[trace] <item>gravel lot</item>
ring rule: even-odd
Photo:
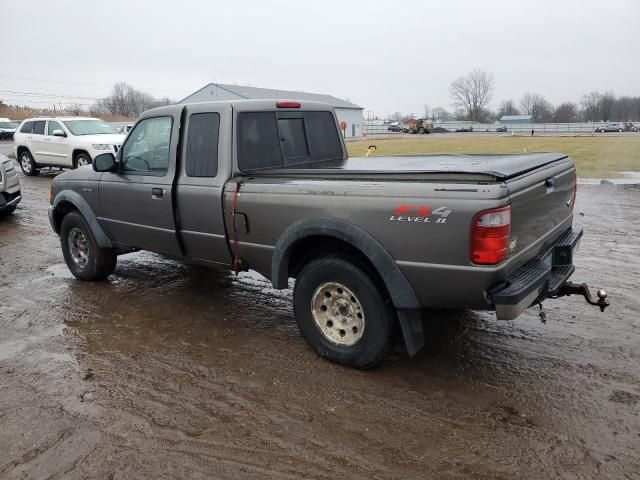
[[[547,324],[543,325],[533,309],[515,322],[498,322],[493,314],[474,312],[425,312],[428,346],[412,360],[399,347],[379,369],[363,373],[331,364],[316,357],[305,345],[293,321],[290,292],[274,292],[263,278],[248,273],[238,276],[183,265],[146,252],[120,257],[116,272],[104,283],[85,283],[74,280],[64,265],[58,240],[47,223],[47,190],[52,174],[23,179],[24,199],[15,214],[0,219],[0,478],[364,478],[640,478],[640,240],[640,189],[636,186],[580,186],[575,221],[586,229],[573,279],[608,288],[613,306],[604,314],[576,297],[546,302]]]

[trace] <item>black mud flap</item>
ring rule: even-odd
[[[424,346],[425,342],[424,331],[422,321],[421,311],[417,309],[403,309],[397,311],[399,323],[400,323],[407,350],[410,357],[412,357]]]

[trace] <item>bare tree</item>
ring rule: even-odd
[[[499,119],[500,117],[507,115],[519,115],[520,113],[515,103],[512,99],[508,99],[501,102],[497,115]]]
[[[533,117],[534,122],[546,122],[551,120],[552,114],[552,106],[543,96],[538,94],[526,93],[520,103],[522,110]]]
[[[600,113],[602,120],[607,121],[611,120],[611,115],[613,107],[616,101],[615,95],[612,91],[608,91],[601,95],[599,105],[600,109]]]
[[[577,121],[578,117],[578,110],[576,105],[572,102],[563,102],[554,110],[553,114],[553,118],[554,122],[561,123],[568,123]]]
[[[428,119],[432,117],[432,112],[430,107],[428,104],[424,104],[424,118],[427,119]]]
[[[601,94],[598,92],[592,92],[587,94],[583,95],[581,102],[586,120],[591,121],[597,121],[601,120],[600,115],[600,108]]]
[[[491,99],[494,87],[494,78],[492,74],[480,69],[475,69],[465,76],[453,81],[450,87],[450,95],[455,106],[464,111],[466,117],[470,120],[480,121],[481,119],[483,110]]]
[[[91,110],[101,113],[131,117],[136,117],[146,110],[159,106],[166,105],[173,103],[167,98],[158,100],[149,94],[135,89],[131,86],[124,82],[118,82],[113,87],[110,95],[102,99],[97,101]]]

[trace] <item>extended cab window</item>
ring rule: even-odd
[[[20,132],[23,133],[28,133],[28,134],[32,133],[33,125],[34,122],[30,121],[29,122],[25,122],[23,126],[21,127]]]
[[[198,113],[190,115],[188,126],[186,160],[186,175],[190,177],[214,177],[217,175],[218,163],[218,142],[220,119],[219,113]]]
[[[33,125],[33,134],[43,135],[45,130],[45,121],[35,121]]]
[[[127,172],[135,172],[154,175],[164,173],[168,170],[172,123],[172,117],[155,117],[145,119],[139,122],[127,138],[126,142],[122,148],[122,171]]]

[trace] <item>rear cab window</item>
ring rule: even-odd
[[[313,164],[321,161],[342,159],[343,151],[333,114],[327,111],[278,112],[274,110],[264,112],[242,112],[238,114],[238,125],[237,146],[239,167],[242,171],[281,168],[322,168],[321,164]]]
[[[205,113],[195,113],[190,115],[188,123],[186,157],[185,170],[188,177],[216,177],[218,169],[218,144],[220,120],[220,114],[212,112]]]

